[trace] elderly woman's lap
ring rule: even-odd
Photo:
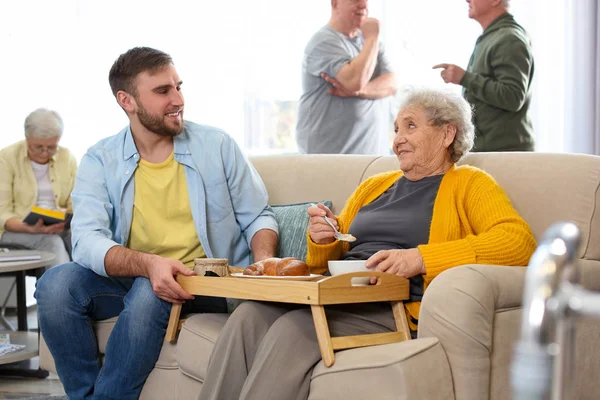
[[[258,347],[249,373],[242,388],[240,399],[279,398],[300,400],[308,397],[312,369],[321,358],[311,311],[307,306],[290,311],[280,316],[271,326]],[[387,332],[395,330],[395,324],[390,304],[375,303],[377,304],[357,304],[327,307],[326,312],[331,336],[340,336]],[[269,377],[277,377],[277,384],[271,386]],[[245,308],[254,307],[250,303]],[[214,353],[212,357],[219,357]],[[257,305],[257,309],[262,307]]]

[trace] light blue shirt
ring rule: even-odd
[[[269,229],[278,232],[278,227],[272,211],[268,205],[268,194],[260,177],[230,136],[218,129],[185,121],[185,130],[174,138],[174,159],[184,166],[193,222],[201,244],[209,258],[227,258],[230,264],[243,267],[250,263],[250,243],[255,233],[262,229]],[[103,276],[107,276],[104,263],[105,255],[112,246],[127,244],[132,221],[134,197],[134,174],[140,158],[130,128],[128,126],[117,135],[104,139],[89,149],[81,161],[72,195],[74,215],[71,225],[74,261]],[[145,201],[154,201],[151,197]]]

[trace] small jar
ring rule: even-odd
[[[228,269],[228,259],[222,258],[194,258],[194,270],[198,276],[205,276],[205,273],[209,271],[213,272],[219,276],[224,277],[229,276]]]

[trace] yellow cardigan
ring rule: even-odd
[[[442,179],[434,204],[428,243],[418,247],[425,264],[424,289],[438,275],[447,269],[464,264],[485,264],[519,266],[527,265],[536,247],[536,242],[528,225],[512,206],[505,192],[490,175],[477,168],[469,166],[452,166]],[[349,199],[337,219],[341,232],[346,233],[360,208],[374,201],[397,181],[402,175],[401,170],[379,174],[370,178],[361,184]],[[341,259],[350,246],[345,242],[335,241],[331,244],[321,245],[312,241],[309,234],[308,241],[307,262],[313,273],[324,273],[327,268],[327,261]],[[418,319],[420,302],[406,304],[407,311],[413,318]],[[416,329],[415,325],[411,323],[411,328]]]
[[[11,218],[23,219],[36,204],[38,192],[36,180],[28,153],[26,141],[21,141],[0,150],[0,235],[3,234],[6,221]],[[71,193],[73,189],[77,167],[76,159],[70,151],[63,147],[59,147],[59,151],[49,160],[49,172],[52,189],[54,193],[57,207],[64,208],[72,212]]]

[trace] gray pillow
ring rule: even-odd
[[[275,214],[279,227],[279,241],[277,251],[277,256],[282,258],[285,257],[294,257],[306,261],[307,245],[307,233],[309,218],[307,213],[307,209],[312,202],[301,203],[285,205],[271,206]],[[330,200],[320,201],[331,210],[332,204]]]

